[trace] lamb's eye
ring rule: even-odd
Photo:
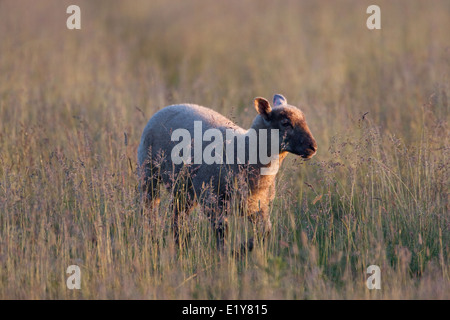
[[[281,123],[283,127],[292,127],[291,122],[290,124],[289,120],[282,120]]]

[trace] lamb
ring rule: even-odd
[[[173,226],[175,241],[179,241],[178,218],[180,214],[188,214],[198,203],[209,217],[215,231],[218,248],[223,248],[227,227],[227,214],[230,210],[231,194],[236,193],[242,197],[239,207],[257,227],[263,238],[271,231],[271,224],[269,214],[269,207],[275,196],[275,186],[276,170],[263,175],[263,170],[279,166],[289,152],[308,160],[317,152],[317,144],[306,123],[304,114],[296,107],[288,104],[284,96],[277,94],[273,96],[273,109],[267,99],[260,97],[253,99],[257,114],[250,129],[246,130],[234,124],[231,120],[208,108],[191,104],[182,104],[168,106],[155,113],[144,128],[138,150],[138,161],[141,178],[140,187],[143,199],[148,208],[158,208],[160,193],[159,187],[162,183],[173,195],[172,205],[173,211]],[[225,160],[211,163],[192,163],[192,159],[196,157],[194,148],[200,148],[197,142],[188,141],[182,163],[174,158],[179,151],[174,133],[183,130],[192,134],[198,133],[198,123],[202,125],[200,132],[203,136],[207,130],[214,129],[224,137],[215,137],[216,146],[224,147],[234,158],[227,158],[224,154],[214,158]],[[261,161],[260,155],[255,161],[250,161],[255,153],[259,154],[263,148],[269,153],[273,161],[269,163]],[[240,177],[242,191],[236,192],[236,181]],[[250,251],[254,245],[251,238],[247,245]],[[243,143],[241,150],[245,154],[239,153],[239,140]],[[205,152],[208,147],[202,144],[200,152]],[[231,139],[227,133],[232,133]],[[274,148],[273,140],[277,142]]]

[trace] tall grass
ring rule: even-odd
[[[285,1],[277,4],[271,1],[157,1],[77,1],[82,10],[82,30],[70,31],[65,28],[65,10],[71,1],[0,1],[0,298],[34,299],[111,298],[185,299],[387,299],[449,298],[449,148],[448,108],[450,59],[448,36],[450,4],[446,1],[378,1],[382,11],[382,30],[370,32],[365,26],[367,1]],[[184,222],[191,236],[188,244],[180,249],[172,242],[170,195],[164,192],[158,214],[143,214],[137,189],[136,152],[143,126],[151,115],[165,105],[177,102],[200,103],[224,114],[248,128],[255,114],[251,103],[254,96],[271,97],[275,92],[284,94],[290,103],[301,106],[319,146],[318,155],[306,163],[289,155],[280,172],[276,198],[271,209],[272,235],[252,253],[237,259],[229,251],[219,255],[208,219],[196,209]],[[252,226],[236,213],[230,217],[230,247],[240,243],[253,234]],[[67,290],[65,269],[71,264],[80,266],[82,274],[81,290]],[[382,290],[368,290],[365,283],[369,264],[381,266]]]

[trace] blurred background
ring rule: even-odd
[[[407,298],[448,297],[449,222],[448,191],[450,36],[450,0],[376,1],[381,10],[381,30],[367,30],[367,8],[374,1],[250,0],[209,1],[139,0],[128,1],[0,0],[0,241],[0,297],[55,298],[79,297],[62,287],[65,266],[78,259],[90,273],[90,288],[81,293],[81,297],[100,297],[201,298],[355,298]],[[173,252],[151,246],[135,203],[137,148],[144,125],[155,112],[166,105],[187,102],[211,107],[248,129],[256,113],[252,101],[257,95],[271,99],[276,92],[284,95],[289,103],[301,107],[319,146],[318,155],[305,166],[289,158],[282,180],[289,195],[276,201],[273,216],[275,235],[269,250],[254,255],[257,262],[228,262],[229,269],[219,265],[214,251],[198,245],[183,263],[172,259]],[[392,290],[375,295],[364,289],[363,270],[375,257],[392,270]],[[81,30],[66,29],[67,7],[73,3],[81,7]],[[440,276],[424,285],[419,281],[427,269]],[[106,278],[115,284],[111,288],[102,284]]]
[[[450,44],[448,40],[450,4],[446,1],[413,1],[379,2],[382,14],[382,29],[370,31],[366,26],[368,1],[285,1],[278,3],[271,1],[130,1],[108,1],[78,1],[82,18],[82,30],[67,30],[66,25],[66,9],[72,1],[0,1],[0,10],[2,115],[6,118],[23,121],[43,121],[49,126],[61,124],[53,118],[63,113],[69,118],[74,114],[87,116],[93,122],[109,119],[138,130],[131,141],[136,141],[145,122],[135,108],[140,107],[147,119],[158,109],[170,103],[189,102],[205,105],[228,115],[234,115],[239,124],[248,126],[254,114],[253,110],[243,113],[244,108],[252,107],[252,99],[256,96],[272,97],[274,93],[283,93],[291,104],[302,106],[322,149],[326,149],[332,134],[366,112],[383,128],[395,131],[407,138],[417,137],[418,127],[423,120],[421,107],[433,93],[437,99],[448,88],[449,56]],[[22,101],[20,106],[6,108],[18,95]],[[443,117],[446,109],[438,104],[437,116]]]

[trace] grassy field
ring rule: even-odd
[[[382,30],[369,31],[366,26],[366,9],[373,1],[140,1],[76,1],[81,9],[82,30],[66,29],[66,9],[73,1],[4,1],[0,1],[0,299],[333,299],[450,299],[450,238],[449,191],[450,1],[376,1],[381,8]],[[248,128],[256,113],[251,102],[256,95],[269,98],[278,92],[303,110],[319,147],[317,155],[306,163],[289,154],[280,172],[276,198],[271,209],[273,229],[269,240],[241,259],[216,252],[214,236],[207,219],[197,210],[185,222],[191,230],[190,244],[178,251],[173,242],[168,205],[169,195],[164,193],[159,214],[151,219],[142,215],[137,191],[136,152],[142,130],[153,113],[171,103],[190,102],[208,106]],[[231,216],[230,247],[251,234],[251,228],[243,217]],[[66,289],[67,266],[75,264],[81,268],[81,290]],[[381,290],[368,290],[366,268],[372,264],[381,267]]]

